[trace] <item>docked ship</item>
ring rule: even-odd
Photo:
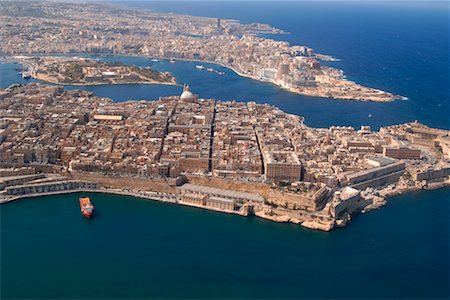
[[[79,200],[81,211],[81,212],[85,217],[90,218],[93,213],[94,209],[94,206],[91,204],[90,199],[89,197],[80,197]]]

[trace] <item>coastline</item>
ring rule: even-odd
[[[264,80],[257,76],[244,73],[235,67],[216,61],[212,61],[196,59],[178,58],[173,58],[161,56],[151,56],[140,54],[122,54],[118,53],[110,54],[103,54],[87,52],[83,52],[79,53],[34,53],[20,54],[20,55],[43,56],[50,56],[54,55],[59,56],[69,56],[73,55],[88,56],[135,57],[147,59],[155,59],[169,61],[171,60],[178,61],[205,63],[217,65],[228,69],[236,73],[238,76],[251,79],[263,83],[269,83],[281,89],[289,92],[295,94],[306,96],[316,97],[331,100],[340,100],[364,102],[374,102],[381,103],[392,102],[398,100],[407,100],[408,98],[403,96],[397,95],[374,88],[370,88],[362,86],[350,80],[344,79],[342,81],[347,84],[354,84],[360,88],[365,88],[370,89],[378,93],[388,95],[388,98],[384,99],[370,99],[362,97],[350,97],[338,95],[331,95],[326,92],[320,92],[313,89],[306,90],[295,87],[287,87],[280,84],[273,80]],[[127,83],[122,83],[74,84],[60,84],[43,80],[33,76],[37,80],[54,84],[72,86],[79,86],[112,85],[129,84]],[[180,84],[164,83],[146,83],[142,82],[134,83],[128,83],[131,84],[157,84],[178,86]],[[8,54],[3,54],[8,58],[15,62],[23,63],[18,60],[14,59],[12,55]]]
[[[0,205],[3,205],[12,202],[18,201],[24,199],[38,198],[48,196],[82,193],[96,193],[113,195],[126,196],[147,200],[169,203],[186,206],[218,212],[246,216],[238,211],[233,211],[225,209],[221,209],[179,202],[176,199],[176,195],[167,194],[161,193],[133,191],[124,191],[116,189],[111,189],[101,188],[99,189],[85,189],[63,190],[51,192],[40,193],[15,196],[5,199],[0,199]]]
[[[138,190],[132,190],[125,188],[121,189],[113,188],[101,188],[97,189],[85,189],[63,190],[58,191],[14,196],[4,199],[0,199],[0,206],[12,202],[24,199],[79,193],[95,193],[133,197],[141,199],[186,206],[201,209],[223,213],[239,215],[245,217],[249,216],[250,214],[245,213],[241,211],[235,211],[186,203],[178,201],[177,194],[157,192],[146,192]],[[279,223],[290,223],[302,226],[302,227],[314,230],[331,231],[336,228],[344,227],[350,223],[351,219],[341,222],[335,224],[319,222],[312,220],[303,220],[287,215],[269,215],[263,210],[259,210],[251,215],[267,220]],[[365,213],[378,209],[388,204],[391,197],[406,194],[413,192],[423,192],[445,188],[450,186],[450,179],[443,181],[430,183],[424,188],[413,187],[403,188],[396,188],[384,193],[379,198],[383,199],[362,209],[358,214]]]
[[[146,58],[164,60],[168,61],[172,59],[176,61],[196,62],[201,63],[215,64],[233,71],[238,75],[242,77],[251,79],[259,82],[272,84],[283,90],[296,94],[307,96],[322,98],[330,100],[342,100],[364,102],[376,102],[381,103],[388,102],[392,102],[396,100],[407,100],[408,98],[403,96],[397,95],[392,94],[375,88],[370,88],[380,93],[385,93],[393,95],[392,99],[384,100],[369,100],[361,98],[354,98],[335,96],[327,96],[326,93],[304,92],[299,91],[298,88],[289,87],[285,87],[279,84],[273,80],[263,80],[257,76],[252,75],[244,73],[232,66],[227,65],[223,63],[219,62],[205,60],[193,59],[176,58],[176,59],[165,57],[159,57],[140,55],[135,55],[123,55],[125,56]],[[346,79],[345,79],[344,78],[344,82],[358,84],[354,82]],[[341,61],[338,59],[334,59],[333,61]],[[123,56],[119,54],[118,56]]]
[[[98,86],[121,85],[135,85],[139,84],[150,85],[159,85],[182,86],[176,82],[176,78],[172,77],[174,79],[172,82],[164,81],[159,82],[154,80],[130,81],[119,82],[114,80],[111,82],[102,82],[98,81],[88,82],[63,82],[61,83],[55,80],[51,80],[50,76],[43,77],[35,74],[37,73],[33,71],[28,73],[32,78],[40,81],[44,83],[65,86],[81,86],[79,87],[88,86]],[[20,58],[23,57],[27,58],[23,55],[19,56],[9,56],[5,59],[0,60],[0,63],[7,62],[9,61],[13,63],[17,63],[22,65],[26,65],[28,68],[33,69],[33,65],[29,62]],[[47,57],[51,57],[53,55],[46,55]],[[61,57],[58,53],[56,56]],[[30,57],[35,57],[34,55]]]
[[[259,137],[255,132],[255,140],[259,140],[258,153],[264,155],[264,143],[278,143],[281,138],[271,139],[272,135],[290,137],[289,147],[303,149],[304,153],[313,155],[317,145],[311,148],[290,132],[308,132],[312,136],[305,140],[313,146],[313,141],[328,137],[330,145],[337,145],[335,149],[360,163],[360,159],[376,168],[357,167],[358,172],[348,173],[327,184],[312,177],[300,177],[299,159],[295,151],[288,152],[295,168],[295,174],[288,178],[292,181],[291,186],[273,185],[278,177],[272,177],[274,171],[263,173],[266,180],[256,177],[252,181],[236,172],[237,177],[223,178],[209,169],[200,173],[195,165],[189,169],[177,169],[175,175],[167,165],[157,169],[142,169],[128,158],[127,166],[119,160],[118,169],[111,165],[111,158],[115,159],[115,154],[98,160],[84,161],[69,148],[70,153],[61,153],[61,157],[51,161],[60,167],[52,170],[32,169],[13,169],[1,174],[17,174],[25,172],[55,173],[62,178],[60,183],[53,183],[52,176],[40,175],[51,179],[28,183],[28,176],[24,181],[5,183],[0,198],[1,203],[29,197],[35,197],[59,190],[79,191],[86,188],[144,198],[190,205],[202,208],[246,215],[251,214],[278,222],[292,222],[309,228],[327,231],[345,225],[351,218],[351,214],[378,208],[386,204],[385,197],[422,188],[436,188],[449,184],[448,177],[450,169],[445,163],[439,164],[448,154],[444,143],[442,153],[429,153],[448,137],[448,132],[430,128],[417,122],[383,128],[379,133],[363,131],[359,140],[364,143],[351,142],[356,130],[345,128],[333,128],[309,132],[307,127],[299,123],[299,118],[264,105],[253,104],[248,109],[256,112],[232,117],[232,121],[253,116],[255,120],[245,125],[248,129],[263,132]],[[355,146],[359,152],[366,153],[368,147],[374,154],[377,146],[383,149],[397,149],[380,144],[369,143],[364,140],[370,138],[378,140],[405,134],[403,132],[414,132],[426,142],[420,140],[423,150],[411,149],[401,155],[406,159],[425,158],[420,162],[412,165],[404,179],[400,180],[407,167],[405,162],[385,158],[381,160],[352,152]],[[7,108],[21,107],[24,102],[43,95],[54,95],[56,100],[46,113],[54,117],[54,107],[66,106],[77,112],[79,92],[75,91],[65,93],[64,89],[34,83],[12,89],[5,94],[12,99],[6,99]],[[231,118],[224,107],[230,105],[229,111],[244,104],[235,102],[220,103],[209,101],[208,109],[212,112],[218,110],[219,124],[222,117]],[[187,114],[181,108],[174,117],[168,110],[166,119],[161,120],[164,126],[157,127],[166,136],[168,127],[180,115]],[[98,99],[90,93],[81,110],[92,111],[92,107],[110,101],[106,99]],[[132,110],[136,111],[136,120],[147,120],[148,106],[133,103]],[[104,128],[111,129],[107,123],[105,127],[87,123],[72,132],[76,134],[82,129],[100,134]],[[283,130],[266,132],[258,127],[273,123],[274,115],[283,126]],[[203,142],[198,136],[196,141],[206,148],[211,146],[211,136],[206,136]],[[129,139],[129,130],[118,136],[118,145]],[[76,143],[89,145],[85,149],[104,149],[81,139]],[[169,98],[164,104],[176,106],[182,100]],[[152,153],[162,153],[162,139],[161,144],[154,148]],[[213,120],[209,134],[220,132],[220,126],[215,130]],[[200,102],[187,107],[192,110],[208,102]],[[38,162],[44,163],[50,162],[31,158],[25,162]],[[397,152],[385,152],[384,156],[398,156]],[[247,195],[227,196],[234,192],[243,192]],[[123,104],[115,104],[110,108],[114,111]],[[129,157],[136,157],[140,152],[130,152]],[[132,121],[125,128],[134,130]],[[17,167],[18,163],[10,159],[8,162]],[[154,102],[154,109],[161,106],[159,102]],[[25,112],[32,116],[35,108]],[[428,167],[440,165],[435,171]],[[434,183],[444,177],[446,182]],[[208,158],[214,158],[213,153],[209,151]],[[281,148],[272,148],[275,154]],[[255,166],[261,165],[262,161],[256,161]],[[210,188],[222,189],[221,193]],[[177,145],[186,146],[185,141]],[[38,133],[44,136],[48,131]],[[179,189],[186,182],[190,184]],[[198,111],[188,111],[189,115]],[[65,141],[63,136],[57,141]],[[207,117],[207,111],[201,112]],[[228,136],[222,136],[225,142]],[[68,169],[64,168],[67,162]]]

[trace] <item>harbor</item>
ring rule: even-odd
[[[169,280],[171,286],[182,287],[191,276],[192,269],[196,268],[196,281],[209,280],[214,284],[226,285],[222,295],[232,298],[238,294],[251,293],[255,296],[280,297],[279,292],[271,287],[281,285],[274,278],[286,277],[295,282],[295,288],[284,285],[284,293],[298,297],[316,294],[316,281],[325,272],[331,274],[330,288],[323,290],[322,296],[345,295],[349,298],[362,292],[368,292],[375,296],[380,295],[380,288],[393,298],[400,293],[411,296],[430,295],[428,290],[421,289],[423,285],[445,285],[447,263],[437,261],[435,256],[446,257],[444,236],[448,233],[446,216],[442,209],[446,204],[447,189],[414,193],[393,197],[384,209],[356,218],[353,225],[344,229],[326,233],[301,230],[295,225],[280,224],[258,218],[219,213],[196,208],[120,195],[84,192],[24,199],[1,206],[2,254],[5,258],[1,270],[9,275],[2,278],[4,286],[3,295],[13,293],[25,299],[33,296],[48,297],[47,289],[21,289],[28,278],[44,283],[53,282],[54,292],[64,299],[74,295],[81,298],[88,295],[114,295],[124,297],[146,297],[150,292],[157,297],[169,296],[176,299],[185,295],[186,290],[165,288]],[[77,198],[88,195],[96,207],[95,218],[91,220],[81,217]],[[381,268],[386,271],[386,275],[374,277],[372,283],[377,283],[378,289],[366,289],[359,271],[362,267],[373,273]],[[68,268],[76,278],[86,278],[86,274],[94,275],[99,280],[87,291],[81,290],[65,272]],[[398,277],[396,270],[407,261],[415,261],[413,271]],[[189,291],[194,294],[205,293],[212,295],[215,291],[193,282]],[[334,255],[330,255],[330,248],[334,254],[341,253],[358,262],[358,266],[337,260]],[[121,286],[107,284],[112,275],[131,288],[125,292]],[[251,283],[253,278],[272,282],[270,286],[254,287]],[[280,264],[287,265],[296,263],[311,271],[299,272],[297,268],[279,268]],[[237,265],[246,265],[238,282],[234,281]],[[354,289],[345,289],[342,284],[350,279],[356,284]],[[251,248],[231,257],[229,252],[241,250],[245,245]],[[284,253],[275,260],[266,258],[279,252],[281,246]],[[122,256],[127,257],[126,263],[110,262]],[[433,295],[445,294],[444,289],[434,288]],[[211,277],[211,268],[220,273],[220,277]],[[214,267],[199,267],[199,260]],[[162,270],[179,270],[175,276]],[[250,284],[250,288],[242,288],[241,282]],[[54,271],[42,272],[43,265]],[[64,244],[73,245],[62,252]],[[318,264],[325,265],[319,270],[313,267]],[[410,287],[410,281],[422,283]],[[80,256],[85,257],[82,264],[78,261]],[[392,282],[396,282],[396,288],[392,289]],[[146,278],[146,283],[141,283],[141,278]],[[27,270],[26,276],[19,270]],[[407,251],[412,246],[416,251]],[[63,264],[63,269],[55,268]],[[373,260],[378,262],[375,268]]]

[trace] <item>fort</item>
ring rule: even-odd
[[[176,80],[170,73],[164,72],[160,72],[146,68],[142,68],[134,66],[130,66],[120,63],[108,63],[82,58],[78,58],[43,56],[39,57],[16,56],[11,59],[24,65],[28,70],[28,74],[32,77],[41,81],[49,83],[65,85],[82,86],[112,84],[164,84],[172,85],[176,84]]]

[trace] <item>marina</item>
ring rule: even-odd
[[[211,72],[209,73],[214,73],[218,75],[224,75],[225,73],[226,72],[216,70],[212,68],[207,68],[206,71]],[[205,70],[205,68],[203,65],[195,65],[196,69],[201,70]]]

